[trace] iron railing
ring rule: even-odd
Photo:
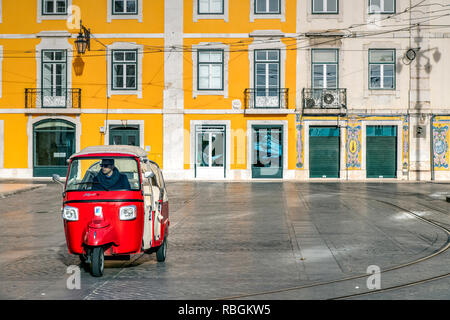
[[[347,107],[347,98],[346,89],[341,88],[335,89],[323,88],[317,89],[307,88],[303,88],[302,93],[303,109],[339,109]]]
[[[81,89],[77,88],[63,89],[52,89],[30,88],[25,88],[25,108],[81,108]]]
[[[288,109],[288,97],[289,89],[285,88],[246,88],[244,92],[245,109]]]

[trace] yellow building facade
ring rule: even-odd
[[[408,64],[402,62],[409,45],[408,33],[396,39],[374,32],[366,21],[373,9],[369,0],[351,6],[342,0],[329,1],[267,0],[24,0],[19,6],[15,0],[0,0],[0,178],[48,177],[55,173],[66,175],[68,156],[88,146],[107,144],[141,145],[162,168],[167,179],[249,180],[254,179],[327,179],[350,180],[381,179],[413,179],[450,178],[448,151],[449,139],[445,106],[434,107],[431,99],[414,100],[412,92],[418,92],[410,78],[416,62]],[[78,53],[76,43],[81,24],[90,31],[90,46],[84,54]],[[404,11],[410,1],[392,1],[393,10],[388,5],[376,12],[381,16]],[[413,77],[425,83],[430,77],[419,72]],[[433,96],[425,86],[423,96]],[[380,149],[387,150],[384,157],[378,157]],[[354,30],[348,27],[360,24],[362,29]]]

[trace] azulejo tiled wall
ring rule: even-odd
[[[450,141],[449,137],[450,117],[436,117],[433,122],[433,160],[434,170],[438,171],[441,170],[449,170],[449,145]]]
[[[296,147],[297,149],[297,155],[296,168],[299,169],[303,169],[304,167],[304,128],[301,117],[298,113],[296,116],[296,121],[297,141]]]
[[[403,117],[402,124],[402,142],[403,140],[402,147],[402,164],[403,170],[408,170],[409,166],[409,148],[410,150],[409,143],[409,119],[408,115],[404,115]]]
[[[349,170],[361,170],[361,144],[362,146],[361,139],[361,130],[362,126],[360,121],[349,120],[347,128],[346,151],[346,168]]]

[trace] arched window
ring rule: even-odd
[[[40,121],[34,124],[33,129],[33,176],[38,177],[48,177],[55,173],[66,177],[68,167],[67,160],[75,151],[75,125],[68,121],[57,119],[49,119]]]

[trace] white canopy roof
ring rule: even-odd
[[[120,153],[131,154],[138,157],[143,157],[147,158],[148,156],[147,152],[143,149],[139,147],[135,146],[119,145],[102,145],[100,146],[93,146],[87,147],[77,153],[73,154],[70,158],[77,157],[77,156],[93,154],[98,153]]]

